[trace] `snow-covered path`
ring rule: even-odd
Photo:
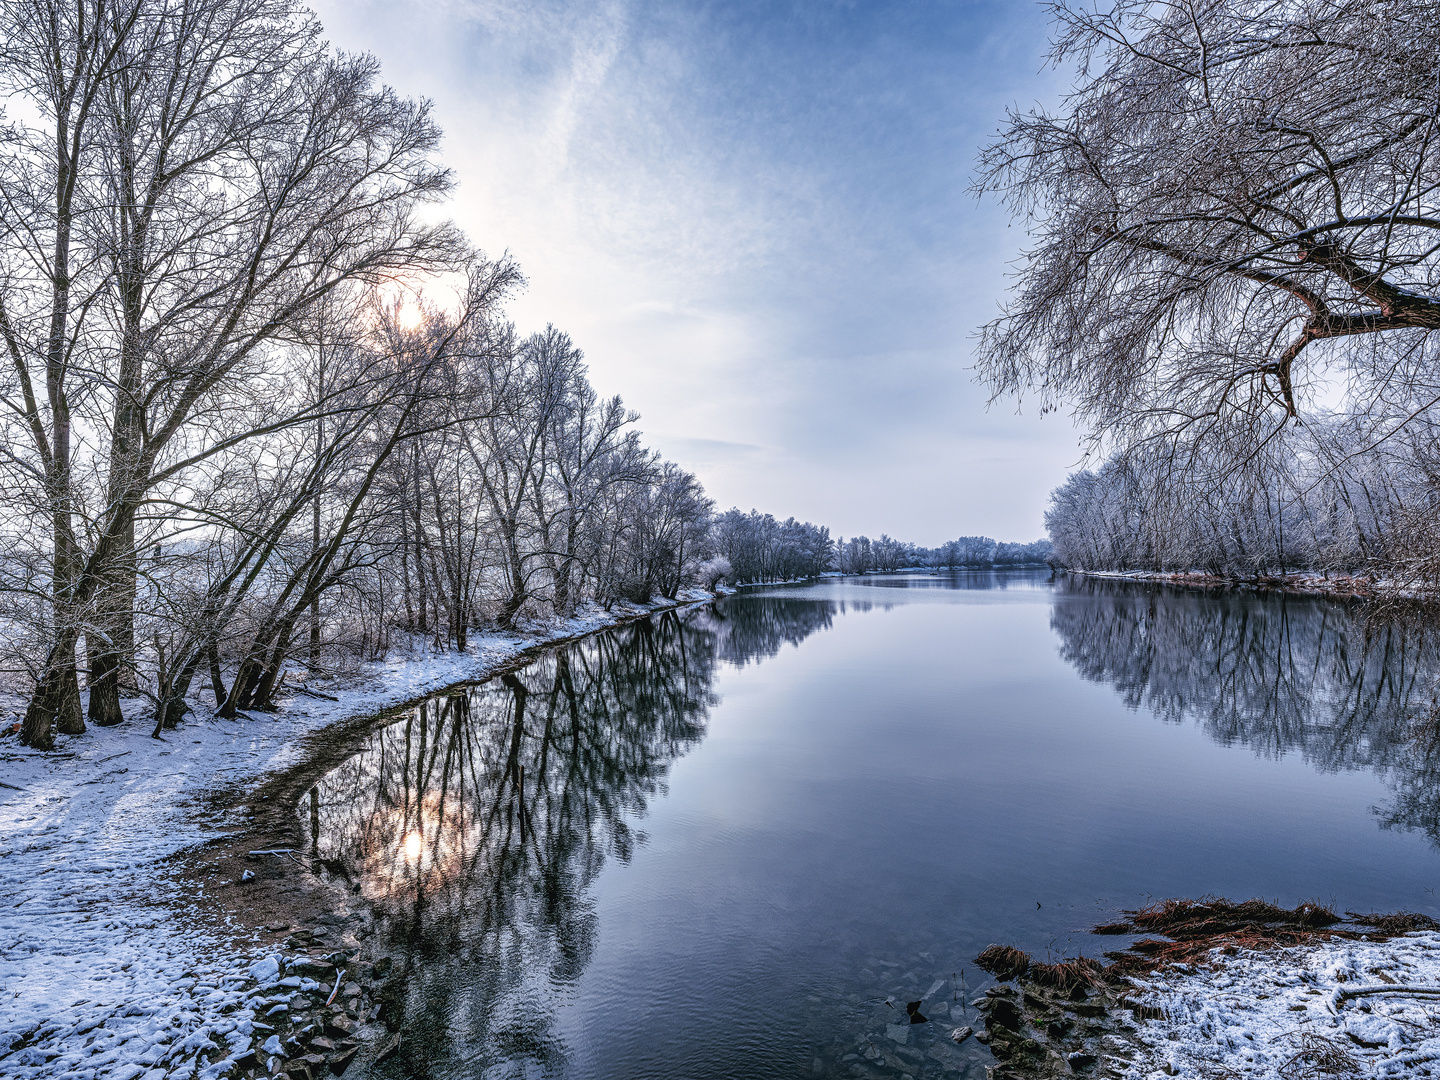
[[[275,714],[256,714],[255,719],[218,720],[201,704],[163,743],[152,740],[144,718],[71,738],[60,735],[56,752],[40,754],[21,747],[12,735],[0,742],[0,1073],[6,1077],[187,1077],[220,1071],[253,1041],[251,955],[235,955],[234,935],[203,928],[195,917],[203,893],[167,878],[160,862],[239,824],[207,809],[205,794],[218,788],[247,787],[298,762],[301,737],[343,719],[370,714],[457,682],[484,676],[529,647],[593,631],[643,610],[630,605],[608,614],[597,610],[534,634],[478,635],[466,653],[422,653],[373,665],[361,688],[335,692],[336,702],[295,696]],[[696,590],[693,601],[711,598]]]

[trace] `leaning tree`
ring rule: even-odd
[[[1421,420],[1440,399],[1440,260],[1440,4],[1410,0],[1192,0],[1156,3],[1127,0],[1094,8],[1062,0],[1049,7],[1057,23],[1051,60],[1075,72],[1074,88],[1055,110],[1014,111],[982,156],[977,192],[998,192],[1034,237],[1004,313],[982,331],[979,368],[997,394],[1036,391],[1047,409],[1068,402],[1102,444],[1113,449],[1155,440],[1183,450],[1185,462],[1234,469],[1268,441],[1326,411],[1366,419],[1369,445]]]

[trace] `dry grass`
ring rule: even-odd
[[[1165,900],[1138,911],[1126,912],[1133,921],[1128,924],[1109,924],[1102,929],[1110,933],[1148,931],[1165,935],[1169,940],[1151,937],[1138,942],[1125,951],[1105,954],[1113,962],[1109,972],[1115,975],[1135,975],[1176,964],[1201,962],[1213,948],[1232,955],[1241,950],[1260,950],[1291,946],[1335,936],[1353,936],[1347,931],[1329,929],[1340,920],[1333,910],[1319,903],[1304,903],[1290,910],[1256,899],[1237,903],[1218,897],[1203,897],[1197,900]]]
[[[1053,988],[1063,993],[1180,964],[1204,964],[1213,950],[1232,956],[1241,951],[1263,951],[1340,938],[1356,940],[1363,933],[1372,938],[1422,930],[1440,930],[1440,922],[1419,913],[1367,914],[1345,913],[1361,927],[1334,925],[1342,920],[1328,905],[1309,901],[1289,910],[1256,898],[1239,903],[1211,896],[1194,899],[1163,900],[1141,910],[1124,912],[1132,921],[1100,925],[1091,932],[1111,935],[1151,933],[1165,937],[1146,937],[1122,951],[1105,953],[1109,966],[1089,958],[1077,958],[1054,964],[1034,963],[1022,950],[993,944],[978,956],[976,964],[1001,980],[1027,977],[1039,986]]]
[[[1204,937],[1256,927],[1313,930],[1329,926],[1341,920],[1332,909],[1318,903],[1304,903],[1293,909],[1285,909],[1258,899],[1235,903],[1218,897],[1203,897],[1197,900],[1164,900],[1140,911],[1128,912],[1135,926],[1147,931],[1162,933],[1177,939]]]
[[[1104,966],[1097,960],[1083,956],[1054,964],[1030,963],[1028,979],[1038,985],[1055,989],[1062,993],[1069,994],[1078,988],[1096,985],[1104,979]]]
[[[1374,927],[1387,935],[1394,935],[1423,930],[1440,930],[1440,922],[1423,914],[1411,912],[1397,912],[1389,914],[1364,914],[1347,911],[1347,916],[1359,923]]]
[[[1002,980],[1023,976],[1031,966],[1030,958],[1026,953],[1012,947],[992,944],[977,956],[975,963],[982,969]]]
[[[1097,935],[1123,935],[1135,933],[1137,929],[1134,925],[1128,922],[1116,922],[1097,926],[1091,929],[1091,933]]]
[[[1277,1071],[1286,1080],[1311,1080],[1321,1077],[1354,1075],[1361,1071],[1360,1063],[1341,1043],[1310,1032],[1302,1032],[1290,1036],[1299,1050],[1279,1066]]]

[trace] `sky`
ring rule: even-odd
[[[1047,20],[1033,1],[733,0],[323,0],[315,7],[336,47],[376,54],[387,82],[405,95],[429,98],[445,135],[442,153],[459,181],[448,213],[491,255],[509,252],[529,281],[508,311],[522,334],[557,325],[585,352],[593,385],[640,412],[646,443],[699,476],[721,509],[737,506],[828,524],[833,535],[888,535],[929,546],[963,534],[1025,541],[1041,536],[1047,494],[1082,460],[1079,434],[1066,418],[1011,399],[993,403],[973,374],[977,328],[997,314],[1026,235],[997,202],[969,194],[977,152],[1011,106],[1055,102],[1065,87],[1045,62]]]

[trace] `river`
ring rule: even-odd
[[[1038,571],[877,576],[757,590],[599,635],[543,656],[517,673],[435,697],[375,732],[365,750],[329,774],[300,809],[317,854],[345,862],[382,918],[382,946],[402,973],[405,1036],[399,1055],[369,1071],[375,1077],[780,1078],[812,1076],[981,1077],[990,1052],[972,1040],[957,1048],[947,1034],[975,1017],[964,1003],[990,981],[971,961],[990,942],[1014,944],[1043,958],[1102,953],[1126,942],[1086,933],[1119,910],[1174,896],[1263,897],[1290,906],[1308,898],[1356,911],[1440,911],[1440,743],[1415,734],[1434,707],[1440,655],[1432,636],[1399,624],[1367,625],[1357,606],[1317,599],[1060,578]],[[916,999],[930,1022],[906,1025],[904,1003]]]

